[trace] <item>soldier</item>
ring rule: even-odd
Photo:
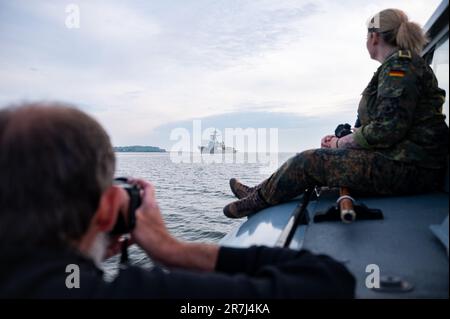
[[[362,95],[358,110],[358,118],[353,133],[340,138],[333,135],[325,136],[320,143],[322,148],[304,151],[291,158],[266,180],[254,187],[248,187],[234,178],[230,180],[231,190],[239,200],[231,203],[224,207],[224,214],[231,218],[240,218],[256,212],[267,207],[289,200],[303,193],[307,188],[316,186],[345,187],[358,193],[384,195],[415,194],[439,189],[442,186],[448,151],[448,127],[441,109],[447,93],[438,87],[437,79],[428,64],[420,57],[420,53],[427,41],[426,36],[418,24],[411,22],[403,11],[396,9],[386,9],[375,15],[368,23],[367,48],[371,57],[381,63]]]

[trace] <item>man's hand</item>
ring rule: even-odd
[[[335,148],[335,141],[332,140],[337,138],[333,135],[328,135],[323,138],[322,137],[321,143],[321,147],[324,148]]]
[[[121,235],[117,235],[115,236],[111,236],[109,239],[108,247],[107,248],[104,259],[106,260],[107,259],[120,253],[121,253],[124,239],[125,238]],[[127,247],[135,243],[133,239],[129,239],[127,243]]]

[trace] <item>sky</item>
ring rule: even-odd
[[[203,129],[212,125],[220,129],[240,127],[279,128],[279,151],[294,151],[319,146],[321,137],[332,132],[339,123],[354,123],[360,95],[378,66],[378,62],[370,60],[366,47],[366,21],[372,14],[392,6],[404,10],[412,20],[424,25],[441,0],[382,0],[378,1],[282,0],[141,0],[121,1],[115,0],[51,1],[0,0],[0,107],[23,101],[54,100],[72,103],[92,115],[107,129],[114,145],[152,145],[170,149],[174,142],[169,139],[171,130],[180,126],[192,131],[192,120],[202,120]],[[71,3],[79,8],[79,28],[67,28],[67,22],[73,11],[65,11]]]

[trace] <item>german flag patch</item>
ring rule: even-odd
[[[394,77],[403,77],[405,76],[405,72],[400,70],[391,70],[388,74],[389,76]]]

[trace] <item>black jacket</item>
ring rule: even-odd
[[[221,248],[219,254],[215,272],[203,273],[178,269],[169,271],[156,267],[151,270],[147,270],[134,266],[122,270],[113,282],[109,283],[103,280],[101,271],[88,259],[72,251],[37,249],[33,251],[17,250],[0,250],[0,298],[171,298],[268,298],[354,298],[355,279],[343,265],[326,256],[312,254],[306,251],[295,251],[287,249],[260,247],[255,246],[247,249]],[[68,264],[77,264],[80,270],[80,288],[66,288],[66,278],[71,274],[65,272]]]

